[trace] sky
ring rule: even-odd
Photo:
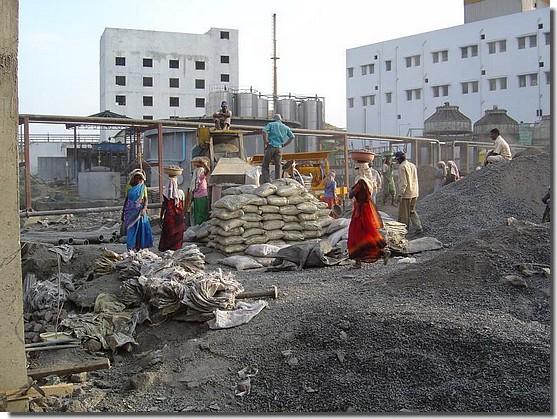
[[[99,112],[99,40],[105,27],[196,33],[204,33],[212,27],[224,27],[239,30],[239,88],[252,88],[272,94],[272,13],[277,15],[278,93],[282,94],[317,95],[325,97],[325,122],[341,127],[346,127],[345,67],[346,49],[419,33],[463,24],[463,0],[333,0],[283,0],[279,1],[255,0],[87,0],[20,0],[19,31],[19,113],[63,114],[84,116]],[[41,126],[39,132],[62,132],[53,126]]]

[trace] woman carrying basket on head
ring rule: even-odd
[[[138,250],[151,247],[153,244],[153,239],[151,227],[147,213],[148,196],[145,184],[146,176],[142,169],[135,169],[130,173],[129,182],[126,188],[126,197],[123,208],[122,215],[122,220],[124,224],[127,238],[127,246],[128,250]]]
[[[174,250],[178,250],[182,248],[183,242],[183,237],[185,229],[184,209],[185,201],[185,195],[183,191],[178,188],[177,176],[181,175],[183,169],[179,167],[167,167],[164,172],[169,176],[169,182],[163,193],[163,202],[161,207],[160,216],[162,227],[161,235],[159,243],[159,251]]]

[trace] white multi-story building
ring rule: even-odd
[[[194,34],[110,28],[106,28],[100,39],[100,111],[107,110],[133,118],[154,119],[166,119],[170,117],[200,116],[213,113],[216,109],[205,109],[209,91],[214,88],[237,88],[239,79],[238,48],[238,31],[232,29],[212,28],[204,34]]]
[[[535,122],[550,113],[550,85],[551,79],[550,56],[550,8],[544,8],[475,21],[462,25],[350,49],[346,52],[347,130],[353,132],[371,132],[389,135],[421,135],[425,120],[445,102],[455,105],[474,123],[482,117],[485,110],[498,106],[507,110],[509,116],[520,122]],[[464,1],[475,7],[481,0],[471,1]]]

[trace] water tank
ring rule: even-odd
[[[288,121],[299,121],[297,113],[297,103],[295,99],[279,99],[277,104],[277,108],[278,112],[282,117],[283,120]]]
[[[424,136],[429,137],[462,135],[471,134],[472,132],[472,126],[470,118],[469,118],[460,111],[458,106],[452,106],[446,101],[443,106],[436,107],[436,111],[424,121]]]
[[[313,99],[307,99],[302,102],[299,107],[299,119],[302,124],[302,128],[313,129],[323,129],[324,123],[324,102],[318,98]]]
[[[206,105],[206,115],[211,116],[220,109],[222,101],[226,101],[233,115],[237,115],[236,114],[234,106],[233,94],[228,90],[218,89],[220,90],[214,90],[209,92],[208,99]]]
[[[253,118],[257,117],[258,107],[258,99],[257,94],[249,92],[243,92],[239,93],[235,93],[235,97],[236,111],[234,115],[245,118]]]
[[[551,115],[543,115],[541,120],[535,123],[533,131],[532,140],[532,145],[541,147],[550,148],[550,137],[551,119]]]
[[[260,96],[257,99],[257,117],[262,119],[266,119],[270,116],[268,114],[269,108],[269,102],[267,98]]]
[[[499,109],[496,105],[492,108],[494,109],[486,110],[484,116],[473,125],[474,137],[478,140],[484,142],[490,142],[490,129],[497,128],[508,143],[518,143],[519,135],[519,125],[517,121],[507,115],[507,111],[504,109]]]

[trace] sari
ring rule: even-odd
[[[170,178],[169,184],[163,196],[164,217],[159,245],[159,251],[174,250],[178,250],[182,248],[183,242],[183,235],[185,230],[184,209],[184,193],[177,188],[176,178]]]
[[[147,214],[140,215],[145,205],[143,204],[146,197],[146,188],[144,183],[140,183],[130,187],[127,192],[127,199],[124,208],[124,223],[126,231],[127,241],[127,246],[128,250],[138,250],[151,247],[153,244],[153,238],[150,223]]]
[[[385,240],[379,231],[383,226],[382,220],[376,208],[371,199],[371,192],[369,184],[364,178],[360,178],[351,191],[354,198],[352,214],[348,235],[348,247],[350,259],[353,259],[371,263],[376,261],[382,257],[383,251],[387,244]]]

